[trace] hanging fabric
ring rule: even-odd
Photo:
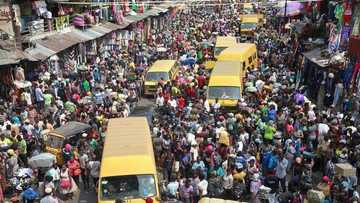
[[[350,24],[352,13],[352,8],[350,3],[348,2],[346,3],[345,4],[345,9],[343,15],[343,21],[345,25],[346,25]]]
[[[344,9],[344,8],[342,4],[338,4],[335,8],[334,14],[335,12],[335,18],[340,22],[338,23],[342,24]]]

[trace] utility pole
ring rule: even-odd
[[[21,36],[19,28],[16,24],[16,19],[15,12],[13,8],[13,0],[8,0],[9,11],[10,13],[10,18],[14,35],[14,43],[15,49],[19,49],[22,50]]]

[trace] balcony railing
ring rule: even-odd
[[[56,17],[51,19],[46,20],[42,19],[36,20],[29,22],[27,27],[26,28],[22,30],[21,34],[24,36],[32,36],[43,33],[50,32],[59,31],[63,30],[71,25],[71,20],[69,15],[65,15],[67,16]]]

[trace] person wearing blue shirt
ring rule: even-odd
[[[271,104],[270,109],[268,112],[268,119],[274,121],[276,121],[277,112],[274,106],[272,105]]]
[[[166,187],[166,190],[168,194],[171,198],[177,198],[178,191],[179,187],[179,183],[176,181],[175,177],[172,176],[170,181]]]
[[[196,162],[194,162],[192,166],[192,170],[196,170],[198,169],[203,170],[205,169],[205,165],[204,163],[198,155]]]

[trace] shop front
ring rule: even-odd
[[[334,55],[330,53],[326,48],[317,48],[310,51],[303,53],[304,61],[301,71],[302,80],[301,84],[307,87],[306,89],[308,98],[315,102],[319,108],[334,106],[340,108],[345,95],[344,82],[346,80],[345,69],[345,64],[347,60],[343,54],[338,54]]]

